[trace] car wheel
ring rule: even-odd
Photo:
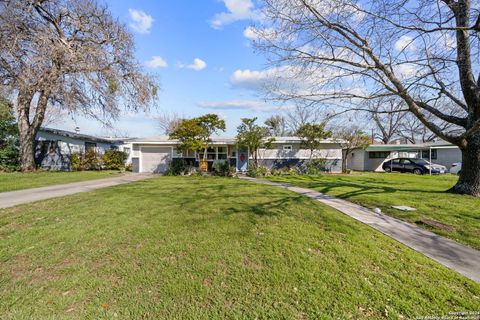
[[[392,172],[391,171],[391,168],[390,167],[386,167],[385,169],[384,167],[384,171],[388,173]]]
[[[413,173],[417,175],[421,175],[423,173],[422,170],[417,168],[418,169],[414,169],[413,172]]]

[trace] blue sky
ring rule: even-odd
[[[114,125],[118,132],[137,137],[159,135],[161,131],[156,127],[155,115],[164,112],[175,112],[186,117],[191,117],[207,113],[217,113],[227,121],[227,131],[224,135],[234,136],[241,117],[257,117],[261,120],[278,111],[272,103],[264,101],[257,88],[262,79],[266,61],[261,54],[255,53],[250,44],[248,28],[258,17],[257,9],[251,0],[170,0],[166,1],[138,0],[134,1],[120,0],[106,0],[114,16],[128,25],[135,36],[137,59],[145,66],[145,70],[159,76],[161,88],[158,100],[158,109],[146,114],[130,114],[122,116]],[[76,121],[70,120],[52,125],[69,130],[73,130],[77,124],[83,133],[102,135],[110,133],[96,121],[76,117]]]

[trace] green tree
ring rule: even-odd
[[[354,149],[364,149],[368,147],[371,143],[371,138],[367,135],[361,130],[357,128],[353,127],[354,128],[344,128],[339,131],[336,135],[339,143],[342,148],[343,153],[342,160],[342,172],[347,173],[348,157]]]
[[[269,132],[268,128],[260,126],[254,122],[256,122],[257,118],[241,118],[242,123],[237,129],[236,143],[240,146],[249,148],[254,158],[254,163],[257,168],[258,166],[258,149],[263,148],[270,148],[272,143],[274,140],[273,138],[267,139]]]
[[[310,124],[308,123],[301,126],[297,131],[297,136],[301,138],[301,144],[302,148],[310,149],[310,155],[309,160],[312,160],[314,150],[319,149],[321,144],[322,140],[332,137],[332,133],[330,130],[326,130],[325,123],[317,124]]]
[[[208,147],[211,142],[211,135],[217,133],[226,129],[225,121],[220,119],[216,114],[207,114],[205,115],[191,119],[183,119],[171,133],[169,137],[172,139],[179,139],[180,144],[177,148],[184,152],[188,150],[200,151],[203,150],[203,161],[207,161],[207,151]]]
[[[13,112],[13,108],[11,103],[3,97],[0,97],[0,171],[13,171],[19,169],[19,162],[18,131]]]

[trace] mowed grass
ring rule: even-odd
[[[271,180],[314,189],[320,192],[336,196],[372,208],[380,208],[386,214],[413,223],[417,224],[438,234],[468,245],[475,248],[480,249],[480,199],[475,197],[449,194],[445,192],[456,183],[458,177],[453,175],[419,176],[411,174],[391,173],[355,173],[350,175],[295,176],[275,177],[270,177]],[[437,221],[447,226],[434,227],[420,223],[426,219]],[[392,208],[392,206],[404,205],[416,208],[416,211],[402,211]]]
[[[356,221],[315,201],[278,188],[227,178],[160,177],[134,183],[8,209],[0,211],[0,318],[11,319],[173,319],[299,319],[336,318],[371,319],[442,315],[455,311],[480,311],[480,285],[444,267]]]
[[[83,181],[108,177],[113,177],[119,172],[115,171],[92,171],[68,172],[38,171],[40,172],[26,173],[15,172],[13,173],[0,173],[0,192],[5,192],[33,188],[48,186],[52,185]]]

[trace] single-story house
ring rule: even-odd
[[[165,136],[129,140],[125,141],[125,145],[132,149],[131,156],[132,172],[151,172],[158,173],[165,172],[171,162],[177,159],[183,159],[192,164],[198,163],[199,160],[203,159],[203,152],[198,152],[191,150],[182,153],[177,150],[179,140],[172,140]],[[300,147],[302,141],[297,137],[275,137],[272,148],[268,149],[260,149],[258,153],[258,158],[260,163],[271,168],[277,168],[290,167],[296,165],[309,159],[310,155],[310,151]],[[210,168],[215,161],[227,161],[239,171],[242,172],[246,171],[248,162],[253,160],[252,154],[245,148],[240,147],[236,145],[235,139],[231,138],[213,138],[210,146],[207,151],[207,158]],[[332,139],[327,139],[321,142],[321,147],[315,151],[313,157],[326,159],[325,170],[331,172],[341,172],[342,149],[339,143]]]
[[[43,168],[53,170],[70,170],[70,156],[75,153],[83,153],[91,148],[101,154],[110,149],[116,149],[124,151],[128,154],[127,164],[131,164],[133,172],[145,172],[162,173],[166,171],[172,161],[183,159],[192,165],[198,165],[198,161],[203,159],[203,152],[196,152],[192,150],[182,153],[177,150],[179,140],[171,140],[168,136],[134,139],[104,138],[57,129],[41,128],[36,136],[36,163]],[[260,163],[271,168],[280,168],[291,167],[302,163],[310,158],[310,150],[301,149],[301,139],[297,137],[275,137],[272,148],[258,150],[258,158]],[[215,161],[227,161],[240,172],[246,171],[249,161],[253,161],[253,157],[248,149],[237,146],[234,138],[214,137],[206,154],[210,170]],[[342,152],[340,144],[332,139],[323,140],[319,149],[314,151],[313,158],[325,160],[325,170],[331,172],[341,172]]]
[[[69,131],[47,128],[41,128],[37,134],[36,138],[35,161],[40,167],[51,170],[70,170],[70,158],[73,153],[83,153],[88,150],[92,149],[99,154],[103,154],[107,150],[120,148],[124,143],[116,138],[101,138]]]
[[[356,149],[348,155],[347,163],[347,167],[352,170],[361,171],[383,171],[382,164],[386,161],[396,158],[421,158],[434,163],[442,165],[450,169],[453,163],[462,162],[462,155],[460,149],[456,146],[445,141],[416,144],[395,144],[371,145],[364,149]]]

